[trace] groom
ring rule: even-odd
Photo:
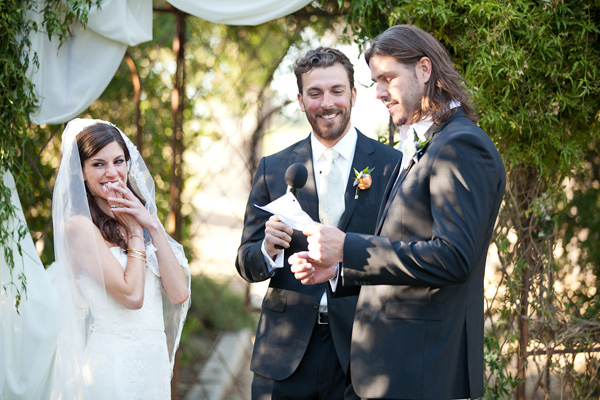
[[[298,195],[298,202],[312,219],[336,226],[342,231],[373,233],[380,202],[395,165],[401,154],[392,148],[365,136],[351,125],[350,116],[356,97],[353,66],[345,55],[336,49],[319,48],[310,51],[297,61],[294,68],[299,90],[298,101],[312,128],[312,132],[308,137],[273,155],[261,159],[252,187],[246,211],[242,240],[235,265],[241,276],[251,283],[270,279],[269,287],[263,302],[251,363],[254,378],[252,384],[252,399],[309,399],[342,400],[346,389],[346,375],[349,362],[352,324],[357,296],[332,299],[326,284],[303,286],[291,273],[287,259],[291,254],[307,249],[306,237],[255,206],[268,204],[286,193],[284,174],[292,163],[302,163],[308,171],[308,180]],[[370,188],[354,186],[354,170],[361,171],[372,168]]]
[[[387,188],[379,215],[375,236],[356,233],[345,233],[333,227],[320,225],[308,232],[308,251],[293,255],[290,259],[296,278],[307,284],[328,281],[338,270],[335,295],[360,291],[352,333],[350,376],[355,392],[363,399],[443,399],[475,398],[483,395],[483,282],[487,251],[505,188],[505,172],[501,158],[489,137],[474,123],[475,117],[461,78],[455,70],[447,52],[431,35],[416,27],[401,25],[392,27],[374,39],[365,56],[376,86],[376,95],[388,109],[395,123],[401,126],[403,158]]]

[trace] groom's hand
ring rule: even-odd
[[[289,257],[288,261],[290,264],[290,268],[296,279],[300,280],[303,285],[310,285],[325,282],[333,278],[336,271],[335,267],[337,263],[324,263],[313,259],[309,257],[309,253],[306,251],[296,253]]]
[[[303,234],[307,236],[308,246],[308,255],[311,259],[320,261],[324,263],[335,263],[343,261],[343,248],[346,234],[342,231],[335,227],[321,224],[315,224],[314,226],[303,231]]]

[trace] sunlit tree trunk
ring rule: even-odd
[[[136,66],[134,61],[129,52],[126,52],[125,59],[128,66],[131,72],[131,78],[134,92],[135,114],[136,136],[136,145],[140,153],[142,153],[143,137],[143,133],[141,123],[141,111],[140,107],[141,93],[141,80]]]
[[[173,120],[172,149],[173,158],[172,161],[172,175],[170,191],[171,210],[169,214],[169,230],[174,239],[180,242],[182,239],[182,223],[181,206],[182,180],[182,172],[183,136],[182,132],[184,101],[184,79],[185,75],[184,64],[185,32],[186,18],[186,14],[178,12],[176,14],[176,35],[173,41],[173,51],[176,55],[176,69],[171,99],[171,104]]]
[[[177,11],[176,16],[176,33],[173,42],[173,51],[176,56],[176,69],[171,99],[171,104],[173,120],[172,149],[173,158],[172,163],[172,176],[170,188],[170,196],[171,210],[169,214],[169,228],[171,236],[178,242],[182,242],[182,228],[181,197],[183,182],[182,175],[183,131],[183,123],[185,71],[184,59],[185,49],[185,42],[186,14]],[[177,385],[179,378],[179,351],[176,352],[174,365],[173,376],[171,383],[172,400],[178,400]]]

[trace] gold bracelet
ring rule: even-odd
[[[130,241],[132,239],[130,238],[137,237],[141,238],[144,242],[145,243],[147,243],[146,239],[143,237],[139,235],[135,234],[134,235],[130,235],[129,238]]]
[[[135,254],[128,254],[128,257],[134,258],[142,261],[145,263],[146,263],[146,259],[145,257],[141,257]]]
[[[127,253],[135,253],[141,255],[145,257],[146,256],[146,252],[145,251],[132,248],[127,248]]]

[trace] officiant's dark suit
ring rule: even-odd
[[[287,259],[290,255],[307,248],[306,236],[295,230],[285,251],[283,268],[272,269],[266,261],[261,248],[265,235],[265,224],[271,215],[255,206],[268,204],[286,193],[285,172],[291,164],[302,163],[308,171],[306,186],[299,191],[298,202],[313,220],[319,221],[319,204],[310,136],[277,153],[261,159],[253,183],[247,206],[241,244],[237,254],[236,266],[240,275],[250,283],[270,279],[269,288],[264,298],[250,368],[255,374],[253,382],[253,399],[273,398],[300,399],[306,398],[342,399],[345,388],[345,375],[349,362],[351,331],[357,296],[333,299],[327,285],[303,286],[290,271]],[[345,210],[337,226],[342,230],[367,233],[373,233],[382,196],[392,172],[400,157],[399,152],[358,132],[350,176],[345,185]],[[349,63],[340,52],[321,48],[308,54],[318,54],[323,60],[313,60],[312,70],[340,65],[336,58],[323,65],[331,56],[342,57]],[[364,191],[353,186],[354,170],[361,171],[367,167],[372,168],[372,186]],[[327,292],[327,314],[318,313],[323,292]],[[332,342],[330,354],[323,350],[323,342]],[[303,109],[309,118],[307,99],[304,99]],[[321,383],[312,380],[313,375],[323,379]],[[329,375],[322,376],[322,369],[327,369]],[[348,119],[345,130],[352,129]],[[343,81],[348,81],[342,68]],[[312,123],[314,133],[319,127]]]
[[[363,399],[422,399],[441,400],[475,398],[483,396],[484,279],[486,256],[505,188],[505,170],[500,156],[492,141],[474,122],[473,108],[460,84],[460,77],[440,43],[421,29],[406,25],[392,27],[376,38],[365,55],[376,87],[376,95],[388,109],[395,123],[408,133],[409,144],[413,146],[413,133],[424,128],[423,147],[403,161],[397,168],[384,196],[375,235],[340,232],[331,227],[319,226],[308,232],[309,253],[292,256],[292,270],[309,284],[318,281],[310,270],[304,277],[303,256],[327,262],[343,262],[335,295],[360,291],[352,333],[350,375],[355,392]]]

